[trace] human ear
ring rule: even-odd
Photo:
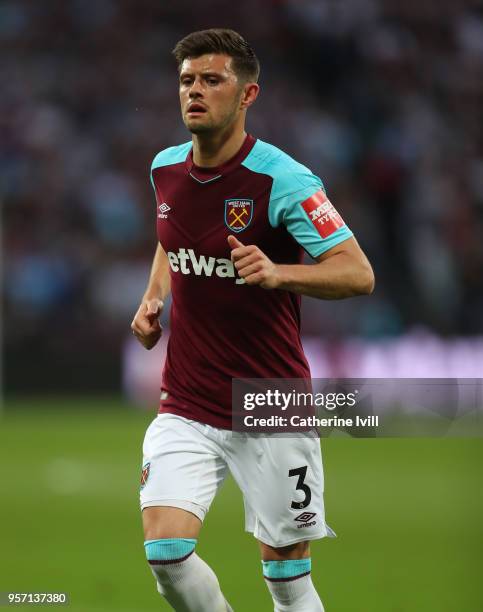
[[[257,83],[251,82],[252,83],[247,83],[243,86],[243,90],[241,98],[241,103],[240,105],[241,109],[245,109],[252,105],[255,101],[258,95],[260,88]]]

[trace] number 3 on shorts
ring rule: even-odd
[[[304,482],[307,472],[307,465],[301,467],[289,470],[288,475],[289,477],[298,476],[298,478],[296,486],[296,490],[300,490],[304,492],[305,496],[304,500],[300,502],[292,501],[291,506],[292,509],[303,509],[307,507],[310,503],[312,495],[310,487],[306,484]]]

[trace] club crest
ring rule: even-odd
[[[142,468],[141,479],[140,481],[141,489],[144,488],[149,476],[150,466],[150,462],[147,462]]]
[[[251,222],[253,217],[253,211],[254,203],[252,199],[241,198],[225,199],[225,223],[230,230],[237,233],[247,229]]]

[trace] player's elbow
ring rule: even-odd
[[[361,263],[358,271],[356,285],[357,295],[369,295],[373,293],[375,286],[375,278],[374,273],[371,266],[368,261]]]

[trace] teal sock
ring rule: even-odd
[[[223,595],[217,578],[213,571],[195,552],[196,539],[172,538],[170,539],[149,540],[145,542],[146,555],[152,572],[156,579],[158,591],[175,610],[185,612],[205,610],[212,612],[232,612]]]
[[[275,612],[324,612],[324,608],[311,580],[311,558],[303,559],[276,561],[263,561],[263,572],[266,583],[273,599]]]

